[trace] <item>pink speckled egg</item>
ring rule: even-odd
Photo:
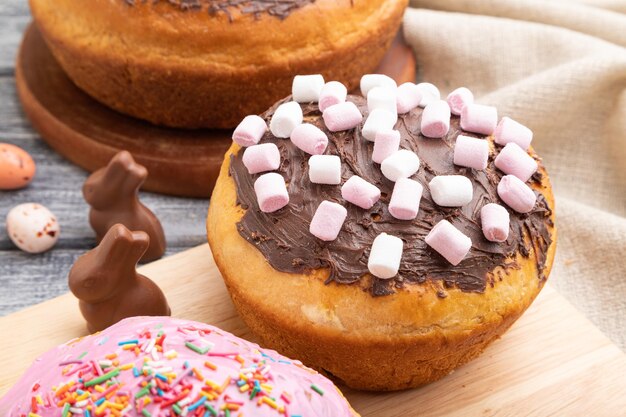
[[[13,190],[25,187],[32,181],[36,171],[36,166],[31,156],[25,151],[17,146],[5,143],[0,143],[0,190]]]
[[[8,213],[6,221],[7,231],[10,238],[21,250],[31,253],[39,253],[47,251],[55,245],[59,237],[60,231],[60,227],[56,218],[52,212],[42,205],[35,203],[27,203],[16,206]]]

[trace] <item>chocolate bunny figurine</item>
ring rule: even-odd
[[[111,226],[117,223],[121,223],[131,230],[140,230],[146,232],[150,238],[150,246],[140,261],[145,262],[158,259],[164,254],[166,245],[163,229],[157,217],[139,201],[138,190],[147,178],[148,173],[145,167],[136,163],[129,151],[121,151],[113,157],[107,166],[94,172],[85,182],[83,188],[84,198],[91,207],[89,217],[90,223],[100,241]]]
[[[81,312],[87,322],[88,331],[93,332],[100,331],[116,323],[124,318],[136,316],[169,316],[171,312],[164,294],[156,284],[146,277],[137,273],[136,268],[137,263],[148,247],[150,237],[143,231],[131,232],[123,225],[115,224],[106,234],[98,246],[77,259],[69,273],[68,281],[71,292],[78,298]]]

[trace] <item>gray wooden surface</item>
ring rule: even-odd
[[[76,258],[95,245],[94,235],[87,221],[88,207],[82,198],[81,187],[88,173],[65,160],[48,147],[31,127],[21,109],[16,93],[14,75],[14,63],[21,36],[30,19],[27,2],[23,0],[0,0],[0,141],[18,145],[30,153],[37,164],[37,175],[32,184],[24,190],[0,193],[0,315],[4,315],[28,306],[57,296],[67,291],[66,274]],[[205,242],[204,222],[209,200],[198,200],[169,197],[148,193],[141,193],[141,199],[160,219],[163,224],[168,242],[167,254],[172,254]],[[52,251],[40,255],[29,255],[18,250],[8,238],[4,224],[5,216],[13,206],[26,202],[38,202],[48,207],[57,217],[61,226],[60,240]]]

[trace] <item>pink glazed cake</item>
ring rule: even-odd
[[[303,365],[211,326],[195,322],[163,317],[135,317],[124,320],[100,333],[71,341],[46,353],[37,360],[0,402],[0,415],[13,417],[128,416],[155,417],[197,416],[202,417],[358,417],[331,381]]]

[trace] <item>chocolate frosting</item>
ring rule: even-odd
[[[264,14],[266,14],[277,17],[282,20],[286,18],[294,11],[309,4],[313,3],[317,0],[123,0],[128,4],[132,6],[139,2],[151,1],[155,4],[160,2],[169,4],[183,11],[194,10],[206,10],[211,14],[223,13],[228,16],[229,20],[233,20],[231,9],[237,9],[243,14],[250,14],[257,18]]]
[[[342,200],[340,186],[312,184],[308,176],[308,155],[294,146],[290,140],[276,138],[268,131],[260,143],[275,143],[281,152],[281,165],[278,171],[286,180],[290,199],[288,206],[273,213],[263,213],[258,209],[253,184],[260,174],[250,176],[242,162],[243,149],[231,156],[229,173],[237,186],[237,203],[247,210],[237,225],[240,235],[257,247],[276,270],[291,273],[304,273],[321,267],[331,270],[326,283],[359,284],[375,295],[387,295],[404,286],[430,282],[435,284],[439,298],[447,296],[445,289],[454,287],[466,292],[484,292],[486,286],[504,278],[507,268],[518,268],[512,255],[518,252],[527,257],[534,256],[539,271],[545,268],[547,250],[551,242],[551,210],[544,196],[539,192],[536,207],[529,213],[523,215],[509,209],[511,220],[510,234],[506,242],[493,244],[484,237],[480,224],[480,209],[489,202],[496,202],[506,206],[497,196],[496,187],[503,174],[494,167],[495,148],[491,150],[488,169],[481,171],[453,165],[453,151],[456,138],[460,133],[468,136],[486,138],[460,130],[459,117],[452,116],[449,133],[442,139],[431,139],[420,135],[421,107],[400,116],[395,127],[401,134],[401,148],[413,150],[420,157],[420,170],[411,178],[421,183],[424,189],[417,218],[411,221],[397,220],[389,214],[388,205],[394,184],[383,176],[379,165],[371,161],[373,144],[362,137],[361,126],[351,130],[333,133],[326,129],[316,104],[302,105],[305,121],[314,124],[328,134],[329,144],[325,154],[339,155],[342,161],[342,183],[353,175],[358,175],[381,188],[381,199],[368,211]],[[374,237],[383,232],[399,237],[405,242],[399,274],[391,280],[378,279],[368,274],[367,262]],[[424,243],[425,235],[442,219],[446,219],[472,239],[472,248],[464,260],[455,267]],[[474,184],[473,201],[462,207],[448,208],[435,205],[427,185],[435,175],[466,175]],[[322,200],[338,202],[347,208],[348,216],[337,239],[331,242],[323,242],[309,233],[309,223]],[[368,113],[366,102],[362,97],[349,96],[348,100],[354,102],[366,118]],[[529,181],[539,188],[542,180],[541,168]],[[287,98],[262,115],[268,122],[276,108]],[[494,269],[499,266],[504,268],[494,274]],[[541,272],[539,279],[545,279]]]

